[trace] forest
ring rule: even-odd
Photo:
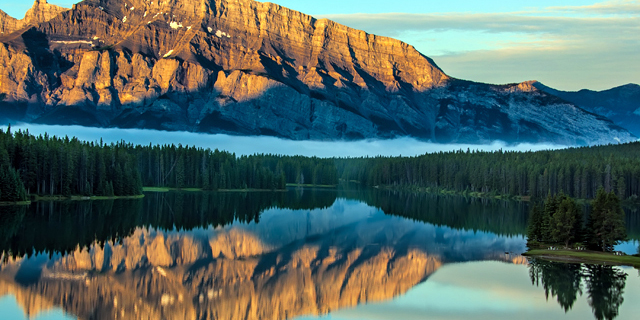
[[[144,187],[197,188],[205,190],[247,189],[284,190],[287,183],[326,185],[335,185],[339,182],[333,159],[262,155],[240,156],[227,152],[179,145],[145,146],[129,144],[123,141],[116,144],[106,144],[102,142],[84,142],[74,138],[43,135],[35,136],[26,131],[11,132],[10,126],[6,132],[0,130],[0,202],[19,202],[28,200],[29,195],[127,196],[140,195]]]
[[[571,246],[580,246],[585,245],[591,249],[609,252],[614,251],[614,246],[627,239],[625,220],[625,215],[618,197],[613,191],[608,193],[601,187],[597,192],[596,199],[592,202],[587,221],[585,225],[583,208],[573,199],[562,193],[553,196],[549,194],[542,207],[538,205],[534,205],[529,216],[529,221],[527,233],[529,247],[536,246],[540,244],[563,244],[565,248]]]
[[[442,152],[412,157],[384,157],[349,159],[336,159],[336,165],[341,179],[348,181],[358,181],[364,185],[408,189],[448,190],[462,193],[476,193],[493,196],[505,195],[544,199],[548,193],[555,194],[562,192],[573,198],[586,199],[594,199],[600,186],[607,192],[613,191],[622,199],[637,198],[640,193],[640,142],[626,144],[573,148],[549,151],[528,152],[504,151],[487,152],[467,150],[460,150],[453,152]]]
[[[428,154],[412,157],[376,157],[327,159],[314,157],[271,155],[259,154],[248,156],[238,156],[230,152],[178,145],[135,145],[124,142],[106,144],[101,141],[87,142],[67,137],[33,136],[27,131],[12,132],[10,127],[5,131],[0,130],[0,202],[18,202],[27,200],[34,195],[129,196],[142,194],[142,187],[193,188],[208,190],[254,189],[271,190],[283,190],[287,184],[335,186],[341,182],[354,182],[366,187],[429,191],[447,191],[485,196],[512,196],[542,199],[550,193],[554,195],[561,192],[573,198],[593,199],[601,186],[607,192],[613,192],[621,199],[637,200],[640,193],[640,141],[634,143],[533,152],[500,151],[490,152],[463,150]]]

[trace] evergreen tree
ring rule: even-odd
[[[570,198],[564,198],[558,207],[552,218],[552,239],[558,243],[564,243],[565,247],[579,239],[582,227],[581,211],[576,202]]]
[[[537,204],[535,204],[530,212],[529,221],[528,225],[527,232],[528,241],[535,241],[539,242],[543,241],[543,234],[544,212],[542,208]]]
[[[588,243],[592,248],[604,251],[613,251],[614,246],[626,239],[626,231],[624,219],[624,212],[620,204],[620,200],[614,192],[607,193],[601,187],[597,192],[596,199],[593,201],[587,227]]]

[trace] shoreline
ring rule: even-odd
[[[530,196],[506,195],[502,194],[495,194],[479,192],[472,192],[458,191],[440,188],[420,187],[397,187],[380,185],[382,186],[375,186],[369,187],[374,189],[396,191],[413,192],[426,193],[440,195],[454,195],[482,199],[509,200],[520,202],[532,202],[538,200],[544,200],[544,198],[533,198]],[[637,200],[626,199],[621,200],[621,204],[624,209],[640,209],[640,202]],[[587,199],[577,198],[576,200],[580,205],[590,204],[595,199]]]
[[[286,192],[288,189],[226,189],[208,190],[204,190],[200,188],[186,188],[152,187],[143,187],[143,192],[152,192],[161,193],[173,191],[192,192],[221,192],[228,193],[257,192]]]
[[[523,256],[542,259],[555,262],[574,263],[597,264],[619,266],[630,266],[640,270],[640,257],[637,255],[624,255],[620,256],[605,252],[593,251],[581,251],[566,249],[557,250],[537,249],[532,249],[522,254]]]

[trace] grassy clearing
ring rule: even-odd
[[[557,250],[533,249],[522,255],[539,258],[548,260],[561,262],[580,263],[618,265],[632,266],[636,268],[640,268],[640,257],[636,255],[632,256],[618,256],[611,253],[592,251]]]
[[[336,185],[323,185],[305,184],[299,184],[287,183],[286,186],[289,187],[299,187],[318,188],[335,188],[338,186]]]
[[[31,197],[33,201],[76,201],[99,200],[123,199],[139,199],[144,197],[144,195],[124,196],[63,196],[59,195],[49,196],[36,196]]]
[[[276,191],[277,192],[285,191],[287,190],[257,189],[228,189],[208,190],[204,190],[200,188],[186,188],[178,189],[180,188],[157,187],[143,187],[143,192],[167,192],[172,191],[195,192],[252,192],[272,192]]]
[[[13,206],[26,205],[30,205],[31,203],[31,201],[21,201],[19,202],[0,202],[0,207],[3,206]]]
[[[199,192],[204,191],[203,189],[199,188],[179,188],[159,187],[143,187],[143,192],[163,192],[176,191],[195,192]]]

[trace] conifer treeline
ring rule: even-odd
[[[136,162],[136,156],[127,151],[127,146],[123,144],[109,145],[82,142],[77,139],[51,137],[47,135],[35,137],[27,132],[18,131],[13,134],[9,128],[6,133],[0,130],[0,175],[12,181],[11,185],[2,183],[0,187],[0,201],[21,201],[26,200],[26,194],[51,195],[70,195],[127,196],[141,194],[142,185]],[[15,180],[12,175],[19,179]]]
[[[170,145],[160,146],[135,146],[127,143],[107,144],[43,136],[35,137],[26,132],[0,132],[0,201],[21,201],[28,194],[53,195],[140,195],[142,186],[189,188],[201,188],[207,190],[230,189],[283,189],[286,183],[322,185],[336,185],[339,180],[360,182],[365,186],[388,186],[392,187],[445,189],[460,192],[477,192],[492,195],[527,196],[538,198],[562,192],[574,198],[594,199],[599,187],[615,192],[621,199],[640,196],[640,142],[617,145],[534,152],[481,152],[465,151],[433,153],[415,157],[387,157],[340,159],[324,159],[312,157],[264,155],[240,156],[224,151]]]
[[[536,198],[544,198],[548,193],[557,194],[561,191],[574,198],[593,199],[596,195],[598,188],[602,187],[608,192],[613,191],[622,199],[640,195],[640,142],[619,145],[575,148],[552,151],[526,152],[506,152],[502,151],[490,152],[465,151],[433,153],[415,157],[385,157],[350,159],[340,159],[337,164],[341,179],[359,181],[368,186],[392,186],[410,188],[425,188],[444,189],[462,192],[477,192],[496,195],[529,196]]]
[[[62,138],[30,135],[28,131],[11,133],[10,126],[6,133],[0,130],[0,202],[16,202],[26,200],[28,194],[47,195],[122,196],[138,195],[142,193],[142,186],[186,188],[201,188],[207,190],[232,189],[284,189],[287,183],[337,185],[338,179],[334,159],[261,155],[236,157],[233,153],[215,150],[171,145],[159,146],[136,146],[123,142],[112,144],[80,141],[76,138]]]

